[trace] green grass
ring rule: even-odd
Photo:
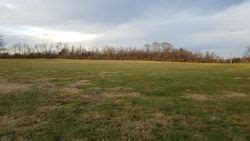
[[[228,140],[241,141],[250,140],[250,64],[207,64],[185,63],[148,62],[138,61],[97,61],[75,60],[53,60],[39,59],[37,60],[0,60],[0,139],[15,140],[25,139],[32,140],[71,140],[78,139],[101,140],[134,140],[138,139],[145,140],[160,140],[183,141],[187,140],[218,141]]]

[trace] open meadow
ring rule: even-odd
[[[0,140],[68,140],[72,139],[105,140],[134,140],[138,139],[145,140],[196,140],[211,141],[215,140],[224,141],[234,140],[235,141],[245,141],[250,140],[250,64],[209,64],[187,63],[150,62],[138,61],[100,61],[78,60],[60,60],[38,59],[33,60],[17,59],[2,59],[0,62]]]

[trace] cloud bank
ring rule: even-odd
[[[226,57],[232,53],[235,56],[241,56],[246,46],[250,45],[250,0],[225,0],[221,1],[215,0],[195,0],[191,1],[181,0],[157,0],[153,1],[149,0],[60,0],[0,0],[0,34],[4,35],[6,40],[9,44],[20,41],[25,42],[57,42],[61,41],[68,42],[75,42],[88,44],[113,45],[123,45],[142,46],[146,43],[156,41],[169,41],[177,47],[182,47],[193,50],[205,51],[209,50]]]

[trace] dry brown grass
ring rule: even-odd
[[[121,126],[121,130],[123,139],[127,140],[133,139],[152,140],[154,140],[153,130],[158,126],[164,129],[167,133],[173,124],[173,119],[160,112],[157,112],[149,111],[145,113],[142,113],[143,107],[139,107],[137,106],[135,107],[129,107],[128,110],[133,110],[131,111],[137,110],[140,118],[138,120],[134,120],[130,119],[125,115],[121,117],[117,120],[123,121]]]
[[[40,107],[39,106],[36,112],[38,114],[40,114],[52,112],[56,110],[56,108],[59,108],[57,106],[53,105],[44,105]]]
[[[234,77],[235,80],[250,80],[250,77]]]
[[[89,80],[82,80],[75,82],[69,85],[71,87],[79,87],[89,85],[91,84]]]
[[[197,101],[206,101],[220,99],[226,99],[239,98],[243,98],[247,97],[247,95],[243,93],[234,92],[230,91],[223,91],[221,95],[219,96],[218,96],[214,95],[210,96],[203,94],[204,95],[198,94],[187,94],[184,96],[182,96],[183,98],[190,99]],[[214,97],[216,96],[216,98]]]
[[[31,85],[30,84],[20,83],[9,82],[1,80],[0,83],[0,94],[5,94],[14,93],[18,92],[18,93],[27,91],[31,89]]]
[[[86,120],[97,120],[103,117],[103,116],[100,112],[94,111],[90,111],[92,112],[88,112],[83,114],[83,118]]]
[[[48,81],[44,80],[43,81],[42,85],[40,85],[40,88],[47,90],[45,91],[50,91],[55,92],[69,94],[80,94],[81,92],[81,91],[80,87],[90,85],[91,83],[87,80],[83,80],[77,81],[62,87],[63,86],[57,86],[54,84]]]
[[[183,96],[183,98],[190,99],[197,101],[204,101],[211,100],[211,98],[206,95],[196,94],[185,94],[187,95]]]
[[[121,101],[119,102],[124,101],[124,98],[133,97],[141,97],[141,94],[134,91],[131,90],[133,89],[119,87],[104,89],[103,91],[100,87],[93,85],[95,84],[90,83],[88,81],[84,81],[85,83],[83,83],[89,85],[91,84],[93,86],[89,87],[87,92],[80,89],[81,88],[74,87],[76,86],[74,82],[74,84],[69,84],[69,85],[65,87],[60,89],[58,92],[63,94],[68,97],[65,99],[79,99],[91,101],[96,102],[101,102],[112,99],[115,101],[113,102]],[[83,84],[82,82],[81,84]]]
[[[54,83],[52,82],[50,82],[56,78],[36,78],[32,80],[32,81],[36,87],[36,88],[41,89],[47,92],[56,92],[72,94],[76,94],[81,93],[80,87],[90,85],[92,84],[88,81],[90,80],[82,80],[74,82],[72,82],[72,83],[62,87],[63,86],[58,86]]]
[[[82,91],[80,89],[73,87],[64,87],[66,88],[62,88],[61,92],[63,92],[69,94],[78,94]]]
[[[90,80],[79,80],[81,81],[77,81],[72,83],[68,85],[63,88],[60,89],[60,91],[65,93],[72,94],[77,94],[81,93],[81,91],[80,87],[91,85],[93,84],[88,81]]]
[[[134,97],[141,97],[141,94],[137,92],[136,93],[133,89],[129,88],[117,87],[112,88],[106,89],[108,90],[101,95],[105,98],[111,99],[109,98],[119,98]]]
[[[39,107],[31,114],[30,114],[19,112],[9,114],[0,116],[0,132],[2,132],[8,129],[12,130],[17,134],[24,136],[30,132],[31,131],[39,129],[45,124],[47,123],[46,119],[46,115],[56,110],[57,106],[53,105],[43,105]],[[29,125],[27,126],[22,126],[24,125]],[[4,138],[5,137],[1,138],[4,139]],[[7,136],[6,139],[8,139]]]
[[[140,97],[141,96],[140,93],[134,92],[106,92],[101,95],[104,96],[106,98],[118,98],[133,97]]]
[[[34,85],[35,85],[37,89],[41,89],[43,91],[50,92],[50,93],[54,92],[58,90],[57,86],[53,83],[50,81],[53,79],[35,79],[34,81],[33,79]]]
[[[221,93],[223,93],[220,97],[221,99],[230,98],[228,99],[237,98],[243,98],[247,97],[247,95],[243,93],[236,92],[230,91],[224,91]]]
[[[108,77],[112,77],[114,75],[118,74],[120,72],[102,72],[98,74],[98,76],[103,78]]]

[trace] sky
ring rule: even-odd
[[[172,44],[177,48],[181,47],[189,50],[210,51],[214,52],[220,56],[227,57],[231,55],[236,56],[242,56],[245,48],[250,45],[250,0],[151,0],[0,0],[0,35],[4,35],[7,46],[19,42],[33,43],[56,42],[64,42],[84,44],[92,46],[110,45],[119,46],[134,46],[143,47],[144,44],[154,42],[168,42]]]

